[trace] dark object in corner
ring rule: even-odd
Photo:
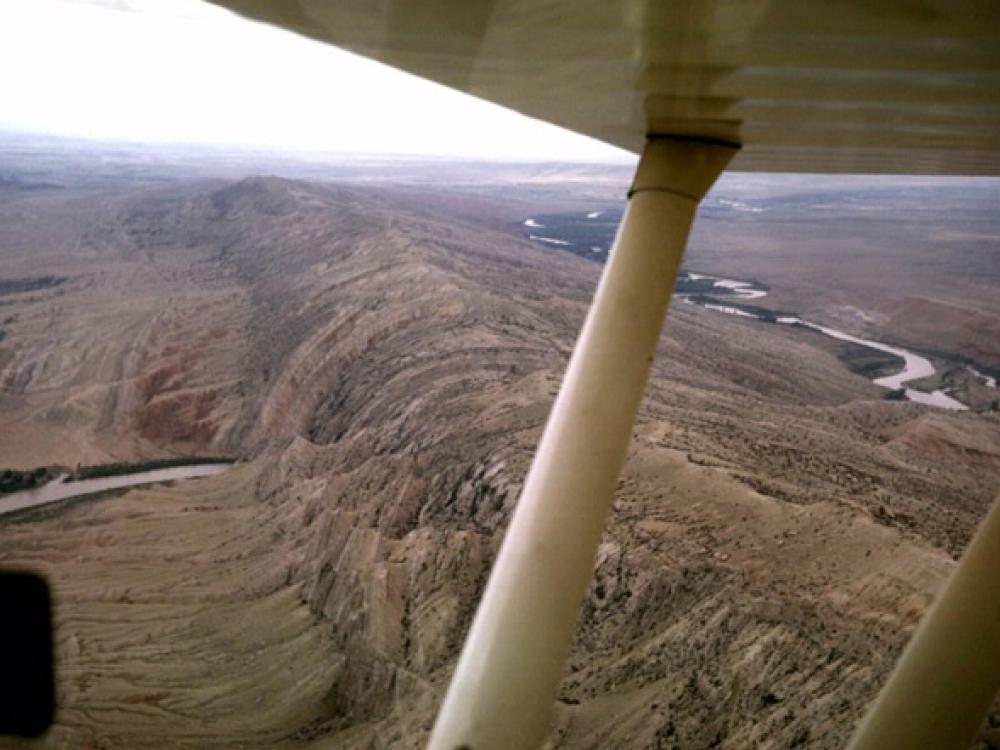
[[[0,572],[0,735],[12,735],[30,737],[41,734],[51,725],[54,713],[54,673],[53,669],[51,599],[47,583],[38,575],[20,572]]]

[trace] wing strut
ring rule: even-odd
[[[593,571],[594,558],[629,441],[697,205],[738,149],[734,145],[698,139],[654,137],[647,142],[637,169],[624,218],[536,454],[428,744],[431,750],[510,750],[539,748],[547,734],[552,706],[575,629],[579,609]]]
[[[926,750],[965,750],[969,747],[1000,686],[1000,503],[999,499],[980,527],[953,573],[921,622],[888,681],[857,730],[848,750]]]

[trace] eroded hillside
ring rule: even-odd
[[[260,177],[94,193],[44,194],[7,200],[0,208],[7,256],[12,278],[59,275],[65,283],[1,297],[2,462],[24,466],[188,452],[230,452],[245,462],[221,476],[0,518],[0,564],[40,568],[52,579],[58,603],[59,723],[45,743],[54,747],[312,746],[417,748],[423,744],[600,270],[591,263],[525,243],[490,215],[489,197],[463,204],[449,191],[333,185]],[[841,747],[1000,484],[1000,418],[883,401],[876,385],[847,371],[836,357],[789,332],[679,304],[672,312],[604,540],[554,719],[550,748]],[[41,242],[24,229],[25,217],[43,218],[56,229]]]

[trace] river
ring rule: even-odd
[[[904,369],[898,373],[874,379],[875,384],[888,389],[895,390],[903,388],[907,399],[919,403],[957,411],[967,410],[967,406],[953,398],[942,390],[927,392],[905,387],[905,383],[932,375],[936,372],[933,364],[927,359],[907,350],[878,342],[862,339],[837,330],[811,323],[795,317],[778,317],[777,322],[781,324],[799,324],[820,332],[833,338],[858,344],[901,357],[904,361]]]
[[[217,475],[231,468],[232,464],[227,463],[180,466],[108,477],[68,481],[69,475],[63,474],[41,487],[0,495],[0,515],[99,492],[162,482]]]
[[[903,389],[906,399],[931,406],[963,412],[969,408],[943,390],[927,392],[908,387],[907,383],[935,374],[935,368],[929,359],[902,348],[853,336],[844,332],[791,316],[777,318],[757,313],[745,305],[747,301],[760,299],[768,295],[767,287],[759,283],[690,272],[681,272],[675,296],[690,304],[696,304],[718,312],[780,324],[805,326],[831,337],[895,355],[903,358],[904,366],[901,372],[872,380],[876,385],[893,390]],[[592,211],[585,214],[573,215],[549,215],[527,218],[522,226],[532,229],[546,229],[545,236],[532,233],[527,237],[534,241],[573,250],[573,244],[588,248],[591,236],[581,231],[596,224],[603,211]],[[970,371],[988,387],[996,388],[997,380],[970,367]],[[591,253],[605,252],[604,247],[590,247]],[[590,260],[603,260],[599,256]]]
[[[836,339],[853,343],[898,356],[904,360],[904,368],[895,374],[874,379],[876,385],[893,390],[903,388],[906,398],[912,401],[940,408],[964,412],[968,407],[942,390],[927,392],[908,387],[904,384],[935,374],[935,368],[929,359],[899,347],[857,337],[838,330],[823,326],[793,316],[777,317],[775,322],[779,324],[804,326]],[[730,298],[735,301],[758,299],[767,295],[767,290],[760,288],[749,282],[687,272],[682,274],[681,278],[693,281],[713,279],[713,286],[731,291]],[[687,294],[679,294],[687,302],[720,312],[765,321],[765,317],[733,305],[726,305],[723,299],[716,303],[695,302]],[[991,377],[986,384],[995,387],[995,381]],[[972,370],[984,379],[988,377]]]

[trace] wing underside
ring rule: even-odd
[[[755,171],[962,174],[1000,174],[1000,4],[989,0],[903,0],[833,3],[816,0],[575,2],[571,0],[485,0],[465,2],[429,0],[213,0],[236,12],[301,33],[532,116],[638,153],[646,133],[712,138],[744,144],[732,168]],[[407,113],[400,111],[399,127],[405,127]],[[316,79],[317,95],[322,95],[323,79]]]

